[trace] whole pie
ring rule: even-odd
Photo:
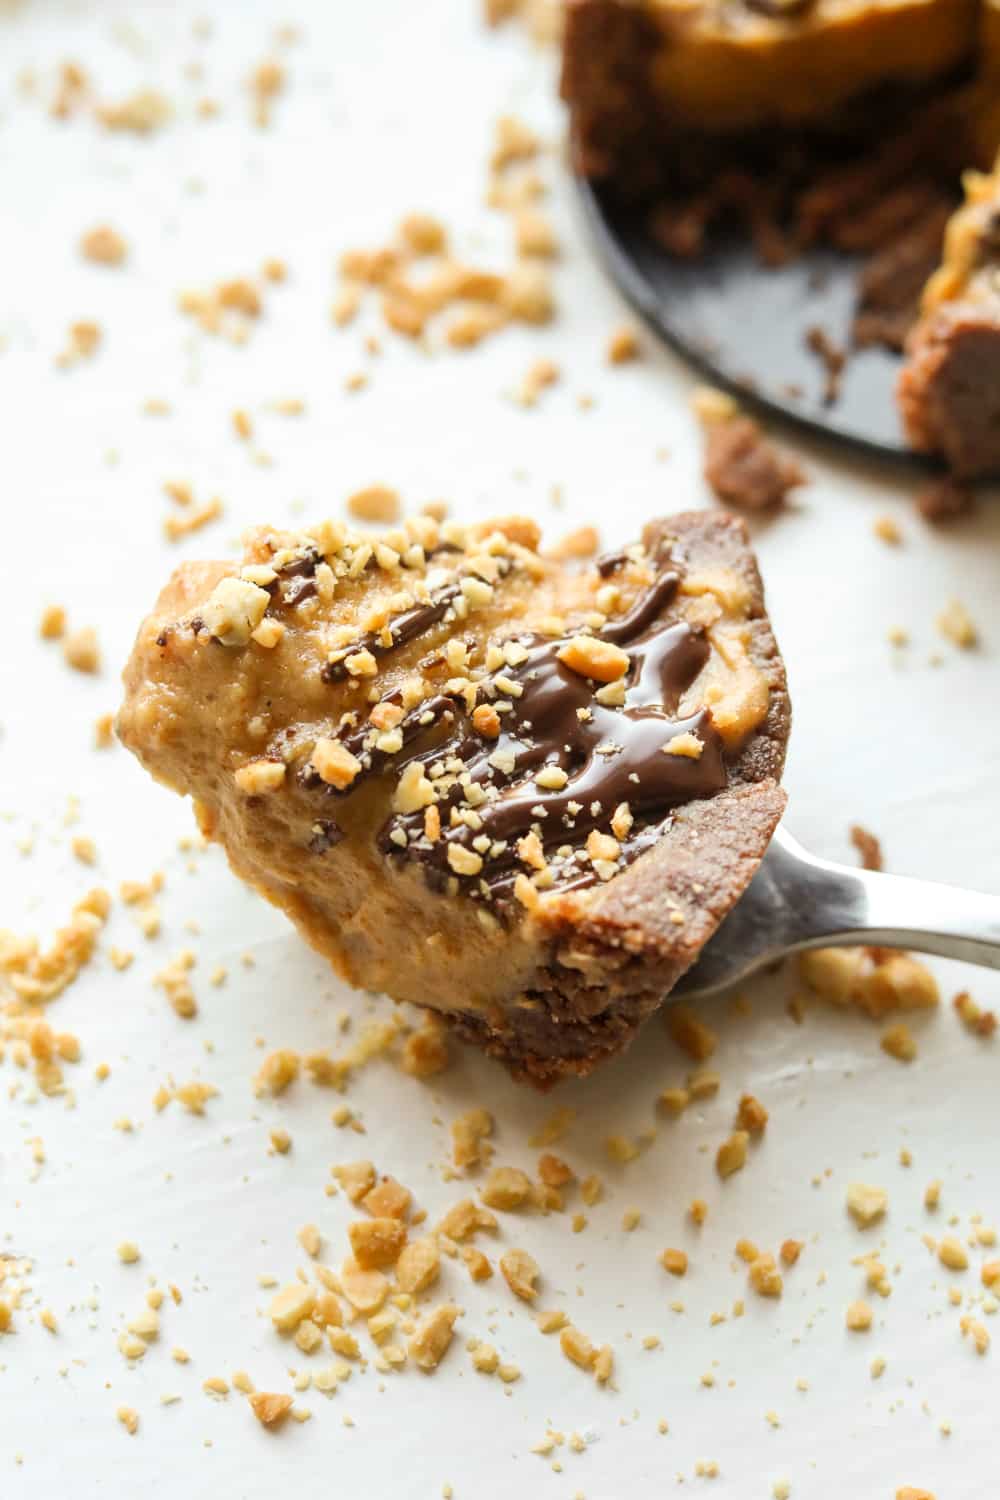
[[[583,1073],[623,1046],[693,961],[752,877],[783,809],[781,775],[789,726],[785,673],[764,608],[760,578],[741,522],[719,513],[691,513],[651,523],[640,541],[580,572],[541,554],[536,525],[520,517],[467,528],[420,516],[377,538],[330,521],[298,533],[261,528],[249,535],[240,561],[182,565],[140,629],[126,674],[118,734],[156,778],[193,797],[201,828],[224,846],[234,871],[281,908],[351,984],[430,1008],[519,1074],[545,1086],[566,1073]]]

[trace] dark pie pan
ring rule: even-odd
[[[713,383],[817,436],[865,453],[927,469],[938,467],[935,460],[907,446],[893,396],[901,358],[883,347],[850,351],[834,402],[823,400],[827,374],[819,357],[807,347],[809,330],[820,327],[835,348],[848,348],[855,300],[858,261],[828,249],[815,249],[776,269],[762,265],[749,242],[722,234],[709,241],[705,254],[692,262],[673,257],[653,241],[640,221],[588,180],[575,179],[587,226],[601,259],[620,291],[656,334]]]

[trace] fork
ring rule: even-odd
[[[670,993],[688,1000],[707,998],[793,953],[810,948],[866,944],[903,948],[1000,970],[1000,897],[920,880],[845,867],[810,854],[779,825],[754,879],[696,962]]]

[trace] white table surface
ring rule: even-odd
[[[423,353],[389,334],[377,360],[360,348],[378,313],[341,332],[328,321],[340,249],[384,242],[401,213],[423,207],[446,219],[461,253],[505,265],[510,222],[482,206],[492,120],[510,109],[558,141],[552,58],[514,31],[488,35],[471,0],[371,0],[365,5],[26,2],[2,7],[0,493],[6,558],[0,684],[0,924],[48,936],[88,886],[165,872],[162,935],[147,943],[117,900],[100,956],[49,1014],[80,1037],[85,1057],[69,1074],[76,1101],[32,1097],[9,1062],[0,1066],[0,1252],[30,1257],[32,1290],[0,1345],[0,1496],[64,1496],[441,1496],[661,1497],[684,1486],[720,1499],[767,1497],[781,1477],[799,1497],[891,1497],[906,1482],[952,1500],[999,1494],[997,1347],[979,1358],[957,1326],[980,1292],[978,1249],[965,1275],[944,1271],[920,1237],[1000,1220],[997,1045],[973,1040],[946,1002],[964,984],[985,1004],[1000,1002],[997,977],[939,965],[945,1004],[914,1022],[921,1054],[911,1067],[885,1057],[872,1022],[814,1007],[798,1027],[784,1013],[790,978],[752,987],[749,1017],[712,1005],[723,1087],[625,1168],[607,1164],[602,1139],[655,1123],[654,1095],[690,1067],[654,1020],[630,1054],[546,1100],[466,1055],[429,1086],[373,1063],[346,1096],[368,1130],[360,1137],[329,1123],[336,1096],[301,1082],[277,1101],[255,1099],[249,1082],[266,1046],[329,1046],[342,1008],[361,1019],[373,1004],[347,991],[269,907],[237,886],[216,851],[189,862],[177,843],[192,827],[189,807],[151,782],[122,750],[92,750],[92,721],[117,704],[119,671],[139,619],[177,560],[229,552],[243,525],[341,513],[344,496],[371,481],[396,485],[409,505],[444,496],[463,518],[527,509],[554,535],[592,521],[608,545],[630,538],[649,515],[707,504],[685,369],[652,347],[642,363],[609,372],[602,350],[624,310],[585,248],[557,153],[545,165],[564,253],[556,274],[560,316],[548,329],[506,331],[474,353]],[[816,851],[848,859],[847,826],[859,820],[881,835],[892,870],[1000,891],[998,831],[1000,510],[987,500],[974,520],[934,533],[915,516],[911,481],[816,452],[805,454],[813,480],[790,511],[754,529],[796,707],[787,778],[791,829]],[[294,1231],[317,1222],[333,1265],[345,1254],[349,1204],[323,1195],[331,1164],[364,1154],[409,1185],[434,1220],[464,1189],[442,1180],[450,1119],[475,1101],[495,1113],[497,1161],[533,1166],[528,1136],[558,1102],[579,1111],[562,1151],[580,1172],[601,1171],[607,1193],[577,1237],[567,1215],[503,1217],[501,1240],[533,1251],[543,1270],[542,1306],[560,1306],[616,1355],[615,1389],[600,1389],[562,1356],[497,1278],[480,1288],[447,1263],[440,1288],[466,1309],[455,1344],[436,1375],[358,1373],[332,1397],[305,1392],[312,1421],[265,1433],[239,1396],[212,1402],[200,1382],[244,1368],[262,1389],[291,1390],[287,1369],[311,1363],[272,1332],[258,1274],[289,1279],[304,1259]],[[107,134],[85,117],[56,123],[43,108],[59,60],[83,62],[107,99],[151,83],[176,101],[175,121],[151,139]],[[175,308],[179,290],[254,271],[271,255],[290,267],[244,349],[196,333]],[[73,674],[36,634],[41,605],[52,599],[99,631],[105,667],[97,679]],[[243,81],[285,21],[302,26],[270,131],[252,129]],[[743,1089],[765,1101],[772,1120],[744,1173],[720,1185],[711,1162]],[[756,1298],[732,1252],[741,1234],[773,1250],[789,1235],[807,1244],[779,1302]],[[225,498],[225,519],[173,548],[161,537],[167,478]],[[143,1362],[129,1368],[115,1345],[153,1277],[184,1289]],[[843,1310],[865,1287],[852,1258],[879,1246],[894,1286],[867,1335],[846,1332]],[[199,1018],[179,1021],[150,977],[191,943]],[[151,1104],[167,1075],[208,1080],[221,1091],[201,1119]],[[108,272],[78,257],[79,234],[106,220],[130,241],[128,268]],[[52,364],[70,322],[87,316],[106,330],[98,357],[66,372]],[[857,1179],[889,1189],[887,1220],[864,1234],[845,1215],[845,1184]],[[981,627],[981,648],[962,654],[935,633],[934,616],[958,595]],[[524,1372],[510,1389],[472,1370],[464,1338],[487,1337]],[[559,362],[564,379],[528,411],[507,395],[540,355]],[[585,1452],[558,1449],[562,1472],[529,1450],[551,1427],[586,1438]],[[687,1248],[692,1270],[675,1282],[656,1263],[666,1244]],[[876,514],[895,516],[906,540],[891,550],[871,534]],[[70,854],[74,832],[95,838],[100,862],[88,872]],[[255,415],[255,442],[237,442],[229,418],[237,406]],[[295,1140],[288,1157],[267,1155],[268,1130],[280,1121]],[[137,950],[126,974],[110,969],[108,942]],[[266,410],[289,395],[309,405],[296,420]],[[702,1231],[684,1219],[695,1194],[711,1205]],[[114,1419],[121,1403],[141,1414],[134,1439]],[[938,1214],[923,1210],[924,1185],[943,1179]],[[216,122],[194,118],[203,92],[221,104]],[[371,387],[348,395],[344,376],[365,366]],[[115,1246],[137,1240],[141,1263],[121,1266]],[[40,94],[19,95],[14,79],[34,68]],[[213,38],[196,40],[191,21],[211,10]],[[173,403],[167,418],[141,414],[152,395]],[[905,651],[887,644],[894,624],[912,633]],[[746,1316],[709,1326],[741,1296]],[[207,975],[221,961],[230,979],[214,990]],[[698,1460],[717,1463],[718,1478],[694,1477]],[[627,1235],[620,1220],[634,1206],[643,1222]],[[56,1336],[37,1320],[43,1306],[57,1314]],[[69,797],[79,798],[79,823],[64,826]]]

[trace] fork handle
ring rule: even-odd
[[[807,855],[808,866],[818,874],[810,911],[798,904],[797,947],[834,946],[862,943],[896,947],[1000,969],[1000,898],[919,879],[851,869]],[[808,893],[813,882],[803,882]]]

